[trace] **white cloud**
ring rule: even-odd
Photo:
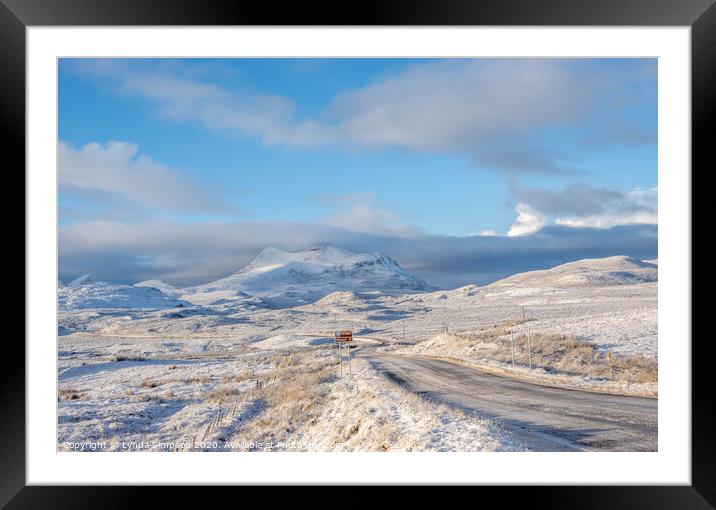
[[[355,144],[372,147],[400,147],[422,151],[467,150],[483,140],[520,133],[535,126],[555,125],[577,117],[591,102],[591,86],[557,60],[463,60],[459,59],[413,65],[400,73],[338,96],[328,110],[337,118],[344,136]]]
[[[593,186],[583,183],[574,183],[562,189],[550,190],[515,185],[511,186],[521,204],[528,204],[530,209],[558,225],[574,227],[607,228],[620,225],[637,224],[658,224],[658,188],[654,188],[625,191]]]
[[[157,102],[160,106],[162,114],[171,119],[179,121],[197,121],[210,129],[227,132],[236,135],[246,135],[259,137],[268,145],[283,145],[291,147],[310,147],[326,143],[333,137],[329,128],[314,121],[299,122],[294,117],[294,104],[287,98],[277,95],[254,93],[239,93],[231,92],[217,86],[192,80],[160,75],[136,76],[125,75],[122,85],[123,89]]]
[[[540,213],[525,203],[518,203],[515,209],[518,215],[508,231],[507,236],[512,237],[529,235],[539,231],[546,223],[546,218]]]
[[[483,230],[477,233],[477,235],[482,236],[496,236],[497,234],[494,230],[490,229],[485,229],[487,230]]]
[[[90,195],[101,193],[104,200],[109,193],[115,198],[143,207],[177,211],[215,212],[228,210],[228,206],[207,190],[183,176],[181,172],[167,167],[147,156],[140,154],[138,146],[127,142],[111,141],[105,144],[89,143],[78,150],[63,142],[59,142],[59,183],[66,191]]]
[[[604,202],[602,210],[598,213],[579,216],[572,216],[556,217],[555,224],[573,227],[582,227],[605,228],[621,225],[632,224],[658,224],[658,192],[657,187],[645,190],[638,189],[624,193],[619,201]]]
[[[75,63],[76,69],[111,80],[118,91],[144,98],[154,103],[162,115],[177,122],[197,122],[209,129],[237,137],[253,137],[268,145],[292,148],[311,148],[335,144],[358,148],[401,148],[410,150],[461,154],[471,158],[476,164],[510,173],[554,173],[575,172],[570,163],[565,167],[565,155],[548,149],[541,144],[530,144],[529,135],[534,129],[565,125],[582,120],[590,111],[598,93],[618,96],[623,92],[617,87],[604,87],[593,69],[587,74],[572,62],[555,59],[455,59],[418,63],[328,99],[324,109],[299,119],[294,103],[287,97],[248,89],[248,82],[231,90],[199,79],[196,75],[167,66],[148,67],[124,60],[88,60]],[[629,83],[629,76],[622,76],[624,83]]]
[[[124,60],[101,59],[75,62],[74,68],[80,72],[111,79],[118,92],[140,97],[153,102],[164,117],[177,122],[197,122],[208,129],[234,136],[246,136],[259,138],[266,145],[282,145],[288,147],[313,147],[329,143],[335,136],[331,128],[314,120],[298,121],[294,114],[295,106],[291,100],[280,95],[244,90],[230,90],[214,84],[203,82],[195,77],[180,76],[176,69],[156,68],[147,68],[140,65],[133,65]]]

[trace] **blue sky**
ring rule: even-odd
[[[450,59],[214,59],[116,60],[61,59],[59,69],[60,278],[93,271],[105,280],[130,282],[154,276],[181,284],[222,276],[236,270],[266,244],[295,250],[318,239],[369,252],[378,246],[406,266],[447,286],[486,281],[502,274],[603,251],[575,251],[564,239],[573,239],[576,231],[601,237],[614,231],[613,244],[598,244],[619,253],[656,257],[655,235],[647,234],[642,245],[619,244],[619,233],[628,227],[655,233],[657,180],[657,61],[640,59]],[[549,259],[525,257],[524,264],[482,271],[487,254],[504,245],[514,252],[545,234],[558,235]],[[475,244],[474,267],[451,272],[414,248],[440,242]],[[214,240],[206,250],[197,254],[192,231],[233,234],[231,243]]]

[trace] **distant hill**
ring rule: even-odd
[[[541,270],[522,273],[511,276],[493,283],[489,287],[518,286],[523,287],[574,287],[624,285],[658,281],[658,268],[656,264],[624,256],[613,256],[599,259],[586,259],[568,263],[545,270]]]
[[[187,302],[172,297],[153,287],[139,287],[127,285],[117,285],[104,282],[96,282],[89,275],[85,275],[58,289],[58,306],[62,309],[88,309],[93,308],[100,309],[105,308],[160,309],[181,306],[189,306]]]

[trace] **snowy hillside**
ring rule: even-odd
[[[157,288],[151,287],[140,287],[125,285],[116,285],[103,282],[96,282],[86,275],[68,285],[58,289],[58,305],[60,309],[120,308],[143,309],[158,309],[190,305],[188,303],[167,295]]]
[[[147,280],[136,283],[133,287],[152,287],[158,289],[167,295],[176,297],[182,293],[182,289],[179,289],[161,280],[157,279],[153,279],[151,280]]]
[[[494,283],[490,287],[580,287],[604,286],[658,282],[658,265],[624,256],[615,256],[598,259],[586,259],[557,266],[551,269],[527,272],[514,275]]]
[[[405,271],[396,261],[379,254],[354,254],[326,244],[319,244],[307,250],[296,252],[289,252],[271,247],[265,249],[250,263],[235,274],[211,283],[187,289],[180,297],[196,304],[210,304],[245,298],[252,296],[268,306],[287,306],[311,302],[336,291],[378,291],[388,294],[433,290],[427,283]]]
[[[85,285],[91,284],[95,282],[89,274],[85,274],[71,281],[66,287],[73,288],[78,288]]]

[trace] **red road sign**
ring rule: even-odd
[[[340,343],[347,342],[351,342],[353,338],[352,335],[352,331],[339,331],[335,333],[335,341]]]

